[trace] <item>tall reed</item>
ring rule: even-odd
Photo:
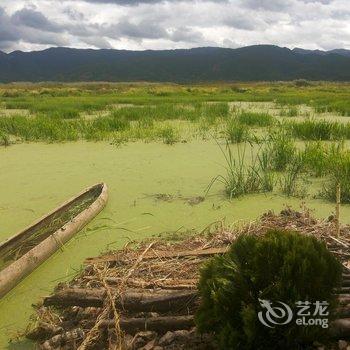
[[[225,159],[225,175],[218,175],[212,179],[207,188],[208,193],[215,182],[221,182],[224,186],[226,195],[231,199],[245,194],[272,191],[274,179],[270,173],[268,168],[263,166],[264,164],[263,160],[256,154],[254,152],[252,144],[246,142],[242,145],[237,145],[237,160],[233,154],[231,148],[227,142],[225,148],[224,148],[218,143],[219,148]],[[247,147],[250,147],[250,160],[247,154]]]
[[[308,119],[301,122],[290,122],[286,124],[287,129],[291,131],[292,135],[298,138],[305,140],[312,140],[316,141],[329,140],[337,140],[346,139],[350,138],[350,124],[343,124],[338,122],[334,122],[323,120]]]
[[[291,159],[294,155],[296,151],[296,147],[291,137],[288,132],[282,129],[275,131],[271,131],[268,136],[268,138],[266,146],[266,150],[269,154],[271,166],[273,170],[278,171],[284,171]]]
[[[235,120],[237,119],[229,119],[227,123],[226,124],[225,135],[227,139],[230,143],[239,143],[250,140],[249,139],[249,131],[247,126],[240,123]]]
[[[302,172],[304,166],[303,157],[302,153],[299,152],[291,158],[289,163],[286,169],[285,173],[283,173],[280,179],[282,193],[288,196],[295,196],[300,194],[300,190],[298,187],[298,181]]]

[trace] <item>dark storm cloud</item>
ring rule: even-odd
[[[67,44],[67,42],[63,37],[57,34],[63,30],[54,23],[50,23],[46,17],[40,12],[30,9],[23,9],[14,13],[12,16],[9,16],[4,9],[0,6],[0,49],[9,49],[13,44],[21,41],[34,44],[53,45],[61,46]]]
[[[188,27],[180,27],[182,28],[178,28],[174,31],[169,34],[169,36],[173,41],[178,42],[185,42],[200,43],[204,41],[205,40],[203,34],[200,32]]]
[[[17,28],[14,28],[10,18],[6,13],[3,8],[0,7],[0,45],[1,47],[1,43],[9,42],[18,40],[20,36],[16,29]]]
[[[0,50],[5,50],[11,47],[11,43],[14,42],[18,41],[20,39],[20,35],[17,30],[13,25],[10,18],[1,6],[0,8]]]
[[[258,9],[276,12],[281,12],[287,9],[292,5],[292,1],[290,0],[272,0],[274,1],[268,0],[242,0],[242,5],[249,8],[256,10]]]
[[[23,8],[13,14],[11,18],[12,22],[16,25],[21,25],[41,30],[52,32],[59,32],[64,29],[57,24],[49,21],[41,12],[31,9],[27,8]]]
[[[146,20],[141,21],[141,22],[136,24],[131,22],[126,19],[122,19],[118,24],[109,26],[104,32],[107,35],[112,38],[114,37],[118,38],[119,37],[126,37],[138,39],[156,39],[165,38],[169,35],[162,26],[157,24],[152,21]]]
[[[251,31],[258,28],[257,27],[256,19],[254,19],[249,16],[232,16],[232,15],[230,16],[224,20],[224,24],[230,27],[243,30],[247,30]]]

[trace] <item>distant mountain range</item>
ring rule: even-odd
[[[350,50],[338,49],[329,51],[307,50],[296,48],[292,50],[270,45],[257,45],[234,49],[209,47],[191,49],[134,51],[103,49],[99,50],[62,48],[52,48],[41,51],[26,52],[16,51],[7,54],[0,51],[0,82],[9,82],[28,81],[32,82],[47,81],[58,81],[62,82],[77,81],[109,81],[113,82],[126,81],[183,82],[238,81],[281,81],[299,79],[337,81],[350,81]]]

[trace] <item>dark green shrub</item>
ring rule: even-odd
[[[304,348],[315,340],[321,341],[325,340],[327,330],[319,326],[302,326],[296,325],[294,317],[290,323],[272,328],[268,328],[259,321],[258,312],[262,310],[258,299],[283,302],[290,306],[296,316],[296,301],[326,301],[330,303],[330,309],[334,308],[335,304],[332,291],[340,284],[342,270],[340,262],[327,250],[325,244],[310,236],[306,236],[293,232],[272,230],[261,237],[250,235],[241,235],[232,245],[228,253],[223,256],[217,256],[209,261],[202,270],[199,285],[201,304],[196,316],[196,323],[200,332],[213,332],[217,338],[220,349],[300,349]]]

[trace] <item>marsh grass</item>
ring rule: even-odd
[[[303,190],[300,186],[298,182],[302,173],[304,166],[303,154],[299,152],[291,158],[286,170],[282,175],[280,179],[281,190],[284,195],[291,196],[304,196]]]
[[[0,118],[0,132],[10,135],[13,135],[21,138],[26,141],[46,141],[50,142],[57,141],[74,141],[79,139],[82,126],[80,121],[69,122],[61,119],[54,119],[41,117],[29,118],[21,116],[11,116],[13,117]]]
[[[259,169],[261,183],[261,187],[263,192],[268,192],[273,191],[274,186],[276,181],[276,177],[274,172],[272,171],[271,160],[269,153],[264,149],[260,148],[259,153],[258,151],[257,157],[259,165]]]
[[[231,143],[239,143],[247,141],[250,139],[250,134],[247,126],[240,123],[235,119],[234,118],[229,120],[226,124],[226,128],[224,131],[225,136],[227,140]]]
[[[263,127],[271,126],[275,123],[275,118],[269,114],[265,113],[261,113],[245,111],[236,115],[236,118],[239,123],[250,126]]]
[[[0,132],[0,146],[4,146],[6,147],[10,145],[10,139],[9,135],[2,132]]]
[[[277,171],[284,171],[291,159],[294,155],[296,151],[296,146],[289,133],[282,129],[278,129],[280,130],[272,131],[269,133],[265,152],[267,152],[269,157],[272,170]]]
[[[301,88],[289,82],[276,82],[272,83],[242,83],[238,86],[230,84],[208,84],[192,85],[132,83],[107,83],[33,84],[0,85],[0,103],[4,103],[8,108],[17,109],[28,109],[34,114],[51,111],[60,110],[61,108],[72,109],[82,112],[102,110],[111,105],[118,104],[153,105],[167,103],[173,104],[190,103],[203,103],[208,101],[219,102],[244,101],[250,102],[271,101],[291,107],[304,104],[315,108],[319,113],[326,112],[333,112],[345,116],[350,114],[350,85],[346,83],[317,83],[306,85]]]
[[[46,141],[50,142],[59,141],[72,141],[80,139],[99,141],[97,140],[108,140],[115,139],[115,132],[123,132],[125,137],[129,129],[130,131],[130,138],[137,134],[137,138],[154,139],[157,135],[152,135],[158,133],[159,138],[171,143],[177,139],[176,133],[172,133],[166,127],[164,131],[158,131],[159,127],[163,122],[178,121],[195,122],[206,126],[206,130],[208,131],[220,122],[227,119],[229,111],[228,103],[206,103],[174,104],[165,103],[152,106],[126,106],[119,108],[111,108],[107,114],[100,115],[93,118],[84,118],[70,111],[69,113],[64,109],[57,113],[50,113],[46,115],[41,113],[36,116],[14,116],[7,118],[1,118],[0,123],[0,131],[7,134],[19,137],[26,141]]]
[[[46,112],[41,112],[37,113],[37,116],[42,117],[52,118],[61,119],[73,119],[78,118],[80,117],[80,113],[79,110],[73,109],[59,109],[52,111],[50,110]]]
[[[224,103],[220,102],[222,103],[212,103],[199,105],[202,110],[202,116],[206,118],[214,121],[219,118],[226,119],[229,115],[229,108],[228,103]]]
[[[150,129],[154,128],[154,124],[155,124],[153,119],[149,117],[145,117],[137,121],[137,125],[136,123],[137,128],[144,129]]]
[[[329,165],[330,175],[328,179],[324,184],[323,189],[320,194],[322,198],[335,202],[336,198],[336,190],[337,184],[340,184],[341,196],[341,203],[350,203],[350,151],[346,150],[347,151],[342,152],[336,156],[332,157],[329,161]]]
[[[286,109],[283,108],[280,113],[280,116],[283,117],[287,117],[291,118],[293,117],[297,117],[299,113],[298,108],[295,106],[291,106],[290,108]]]
[[[263,166],[263,162],[256,153],[254,155],[253,145],[247,142],[242,145],[238,145],[237,160],[234,156],[227,141],[224,149],[219,143],[217,143],[225,160],[225,164],[224,166],[226,173],[225,175],[219,175],[213,178],[209,184],[206,191],[208,193],[215,182],[223,183],[226,195],[231,199],[247,194],[272,191],[274,183],[274,177],[268,168]],[[247,154],[247,146],[250,150],[250,155]]]
[[[172,145],[179,141],[179,137],[177,132],[176,132],[175,128],[169,125],[160,129],[159,134],[164,144],[171,145]]]
[[[289,129],[294,137],[304,140],[323,141],[335,140],[348,139],[350,138],[350,123],[343,124],[345,123],[334,122],[323,120],[308,119],[301,122],[290,122],[285,124],[286,128]]]
[[[151,119],[155,121],[176,120],[184,120],[196,122],[201,118],[205,118],[208,123],[215,123],[217,119],[226,118],[229,114],[229,108],[227,103],[191,103],[187,104],[175,103],[162,103],[162,104],[138,106],[129,106],[116,109],[112,111],[112,115],[132,121],[147,120]]]
[[[305,169],[307,171],[313,176],[318,177],[325,176],[331,172],[334,160],[341,157],[344,147],[344,143],[342,142],[327,144],[320,141],[315,141],[306,143],[303,153],[303,157]]]

